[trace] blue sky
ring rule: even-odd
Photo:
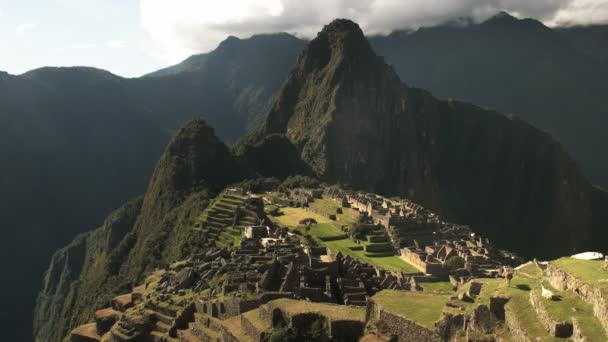
[[[0,70],[18,74],[43,66],[92,66],[108,70],[122,76],[135,77],[181,61],[192,54],[209,51],[229,35],[248,37],[255,33],[288,32],[307,38],[313,36],[325,24],[338,16],[356,20],[368,34],[387,33],[392,30],[434,25],[455,17],[470,16],[480,21],[504,9],[516,16],[536,18],[551,26],[560,25],[608,23],[608,0],[364,0],[102,0],[0,0]]]
[[[148,33],[141,26],[140,21],[139,0],[0,0],[0,41],[2,45],[0,59],[0,69],[11,73],[18,74],[42,66],[63,66],[84,65],[105,68],[120,75],[136,76],[167,65],[169,61],[155,53],[158,48]]]

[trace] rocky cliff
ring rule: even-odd
[[[79,236],[66,247],[55,253],[44,280],[44,287],[38,297],[34,320],[34,336],[36,341],[59,341],[72,328],[90,320],[95,311],[108,305],[111,299],[117,294],[130,291],[146,272],[194,253],[205,244],[204,237],[192,229],[194,219],[205,209],[210,198],[229,183],[239,180],[245,175],[227,148],[216,136],[213,129],[202,120],[198,119],[189,122],[175,134],[158,163],[144,197],[130,202],[109,216],[101,228]]]
[[[591,243],[592,223],[591,186],[559,143],[550,136],[519,119],[455,100],[438,100],[427,92],[404,85],[393,69],[374,53],[357,24],[347,20],[336,20],[324,28],[301,55],[280,91],[264,123],[241,140],[237,151],[246,145],[258,143],[271,134],[284,134],[298,151],[302,160],[320,177],[325,180],[379,193],[405,195],[457,222],[466,223],[501,246],[532,256],[548,257],[583,249]]]

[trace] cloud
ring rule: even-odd
[[[104,46],[108,48],[121,48],[125,45],[123,41],[117,40],[109,40],[104,43]]]
[[[6,16],[6,14],[2,9],[1,7],[0,9],[0,18]]]
[[[557,26],[585,25],[603,23],[608,23],[608,0],[574,0],[567,7],[560,9],[548,23],[550,25]]]
[[[439,24],[458,17],[471,17],[477,21],[482,21],[504,9],[517,17],[533,17],[551,25],[603,22],[608,20],[608,0],[406,0],[244,0],[203,1],[198,0],[140,0],[141,26],[162,46],[166,58],[174,62],[192,53],[210,50],[229,35],[248,37],[255,33],[276,32],[287,32],[308,38],[312,37],[326,24],[335,18],[342,17],[349,18],[359,23],[367,34],[388,33],[396,29],[412,29]]]
[[[78,44],[73,44],[72,43],[71,48],[76,49],[92,49],[97,48],[97,44],[87,43],[76,43]]]
[[[15,31],[17,36],[23,36],[27,34],[29,32],[36,29],[38,27],[37,24],[33,23],[24,23],[17,26]]]

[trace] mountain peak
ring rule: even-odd
[[[322,69],[331,64],[335,67],[345,60],[368,60],[375,57],[371,46],[365,37],[359,25],[348,19],[335,19],[330,24],[326,25],[310,43],[308,47],[300,58],[299,64],[303,67],[304,72],[316,69]]]
[[[329,44],[333,46],[335,45],[344,47],[353,46],[369,45],[361,29],[358,24],[348,19],[335,19],[329,24],[324,26],[321,32],[320,31],[316,39],[326,39]]]
[[[516,21],[519,19],[504,10],[503,10],[486,20],[485,22],[511,22]]]

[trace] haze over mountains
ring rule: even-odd
[[[273,96],[286,78],[306,42],[286,34],[254,36],[250,39],[229,38],[211,53],[191,57],[182,64],[136,79],[125,79],[100,70],[85,68],[43,68],[18,76],[0,74],[0,140],[3,151],[0,181],[4,190],[1,197],[6,240],[12,242],[2,249],[2,259],[19,258],[27,264],[9,265],[8,274],[24,273],[27,280],[2,283],[0,291],[12,294],[12,312],[1,312],[9,325],[22,326],[23,336],[29,337],[29,315],[33,306],[33,294],[40,285],[40,276],[52,250],[64,244],[76,234],[97,226],[110,209],[143,192],[153,167],[172,131],[189,118],[203,116],[225,142],[234,141],[248,129],[254,127],[271,107]],[[384,57],[406,84],[430,90],[438,98],[452,97],[491,107],[502,112],[513,113],[554,135],[580,163],[593,182],[600,185],[608,185],[608,164],[604,157],[607,137],[603,130],[606,120],[602,81],[608,74],[606,52],[599,47],[606,46],[605,27],[550,29],[533,20],[519,20],[502,14],[478,25],[447,25],[410,32],[397,32],[387,37],[370,37],[370,43],[376,53]],[[584,197],[589,211],[594,193],[586,189]],[[596,219],[587,215],[567,213],[573,218]]]

